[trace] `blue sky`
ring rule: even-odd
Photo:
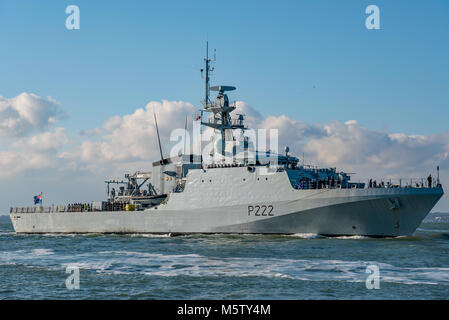
[[[397,170],[410,165],[410,172],[426,176],[439,162],[449,180],[449,40],[449,2],[445,0],[415,1],[364,1],[360,0],[332,1],[272,1],[256,0],[224,1],[50,1],[0,0],[0,96],[9,100],[24,92],[46,98],[50,96],[59,103],[65,115],[56,125],[65,128],[62,134],[51,131],[61,144],[42,153],[42,169],[37,166],[12,174],[0,183],[0,210],[12,203],[27,204],[33,193],[44,191],[54,202],[65,201],[100,200],[104,195],[102,183],[108,172],[70,171],[64,170],[74,163],[57,161],[61,152],[74,150],[86,140],[80,131],[99,128],[111,117],[130,115],[151,101],[185,101],[200,107],[205,85],[200,77],[207,39],[211,49],[217,48],[216,70],[212,77],[212,84],[236,85],[237,91],[231,93],[231,99],[243,100],[264,117],[272,115],[282,123],[281,115],[307,124],[324,126],[335,120],[344,123],[349,120],[357,120],[359,133],[366,138],[366,147],[360,150],[375,150],[365,155],[367,162],[375,158],[397,160],[398,154],[380,156],[384,149],[404,148],[403,162],[397,161],[389,167]],[[12,159],[27,151],[25,137],[2,137],[0,129],[0,152]],[[365,8],[372,4],[379,6],[381,30],[367,30],[365,26]],[[81,18],[81,29],[68,31],[65,26],[67,5],[79,5]],[[410,135],[407,139],[392,138],[378,132]],[[446,195],[439,209],[449,211],[449,199]],[[114,144],[107,133],[94,139]],[[337,124],[333,129],[338,141],[344,132]],[[413,135],[427,136],[421,144],[413,140]],[[0,171],[12,170],[11,163],[3,166],[0,158]],[[316,152],[317,158],[325,164],[327,155]],[[419,152],[427,152],[431,161],[425,162]],[[354,169],[343,154],[342,163]],[[124,171],[129,163],[120,163],[120,169]],[[65,133],[71,143],[64,143]],[[338,152],[345,144],[336,146]]]
[[[0,0],[0,36],[2,43],[0,54],[0,94],[10,98],[25,91],[44,96],[51,96],[61,103],[69,115],[64,125],[71,131],[96,127],[109,116],[126,114],[144,105],[149,100],[184,100],[198,105],[203,93],[199,70],[202,66],[206,39],[217,51],[216,74],[212,81],[239,86],[235,97],[248,102],[263,114],[283,114],[310,123],[324,123],[334,119],[342,121],[353,119],[370,128],[395,132],[427,134],[447,130],[449,115],[449,40],[449,2],[443,1],[229,1],[225,3],[216,1],[10,1]],[[71,4],[79,5],[81,13],[81,29],[70,31],[65,28],[65,7]],[[367,4],[377,4],[381,11],[381,30],[366,30],[365,25]]]

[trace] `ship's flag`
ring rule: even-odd
[[[42,194],[38,195],[33,197],[34,201],[35,206],[37,204],[43,203],[42,202]]]

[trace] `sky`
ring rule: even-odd
[[[449,4],[446,0],[414,1],[297,1],[162,1],[42,1],[0,0],[0,212],[15,204],[29,206],[33,195],[42,191],[49,203],[101,200],[105,194],[104,180],[132,170],[149,170],[151,161],[157,158],[151,110],[157,110],[163,137],[168,136],[173,127],[183,127],[185,115],[193,115],[200,106],[205,86],[200,76],[207,41],[218,52],[211,83],[237,86],[230,99],[239,101],[240,109],[250,115],[254,125],[280,129],[281,143],[290,145],[293,153],[306,155],[308,159],[322,166],[335,166],[357,174],[353,178],[382,177],[424,177],[440,165],[443,182],[449,181]],[[367,6],[375,4],[380,8],[380,30],[368,30],[365,25]],[[80,10],[80,30],[68,30],[65,25],[68,5],[77,5]],[[449,211],[449,201],[446,195],[434,210]]]

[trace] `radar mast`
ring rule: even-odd
[[[210,73],[215,70],[213,69],[215,68],[211,67],[211,62],[215,62],[216,61],[216,57],[215,50],[214,51],[214,59],[209,59],[208,50],[208,42],[206,42],[206,58],[204,59],[205,63],[205,70],[204,68],[205,74],[205,98],[203,104],[204,108],[206,109],[211,102],[209,98],[210,90],[209,84],[210,78]],[[201,74],[203,73],[203,69],[201,69]]]

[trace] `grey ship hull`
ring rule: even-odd
[[[285,234],[308,233],[327,235],[358,235],[382,237],[412,235],[443,194],[442,188],[374,188],[374,189],[293,190],[294,197],[284,195],[285,200],[251,201],[251,199],[244,204],[222,206],[211,199],[207,202],[207,195],[202,199],[203,208],[187,206],[183,208],[176,206],[176,199],[170,199],[166,205],[161,205],[156,209],[141,211],[50,213],[15,213],[10,215],[15,231],[19,233],[169,233],[180,234],[203,233]]]

